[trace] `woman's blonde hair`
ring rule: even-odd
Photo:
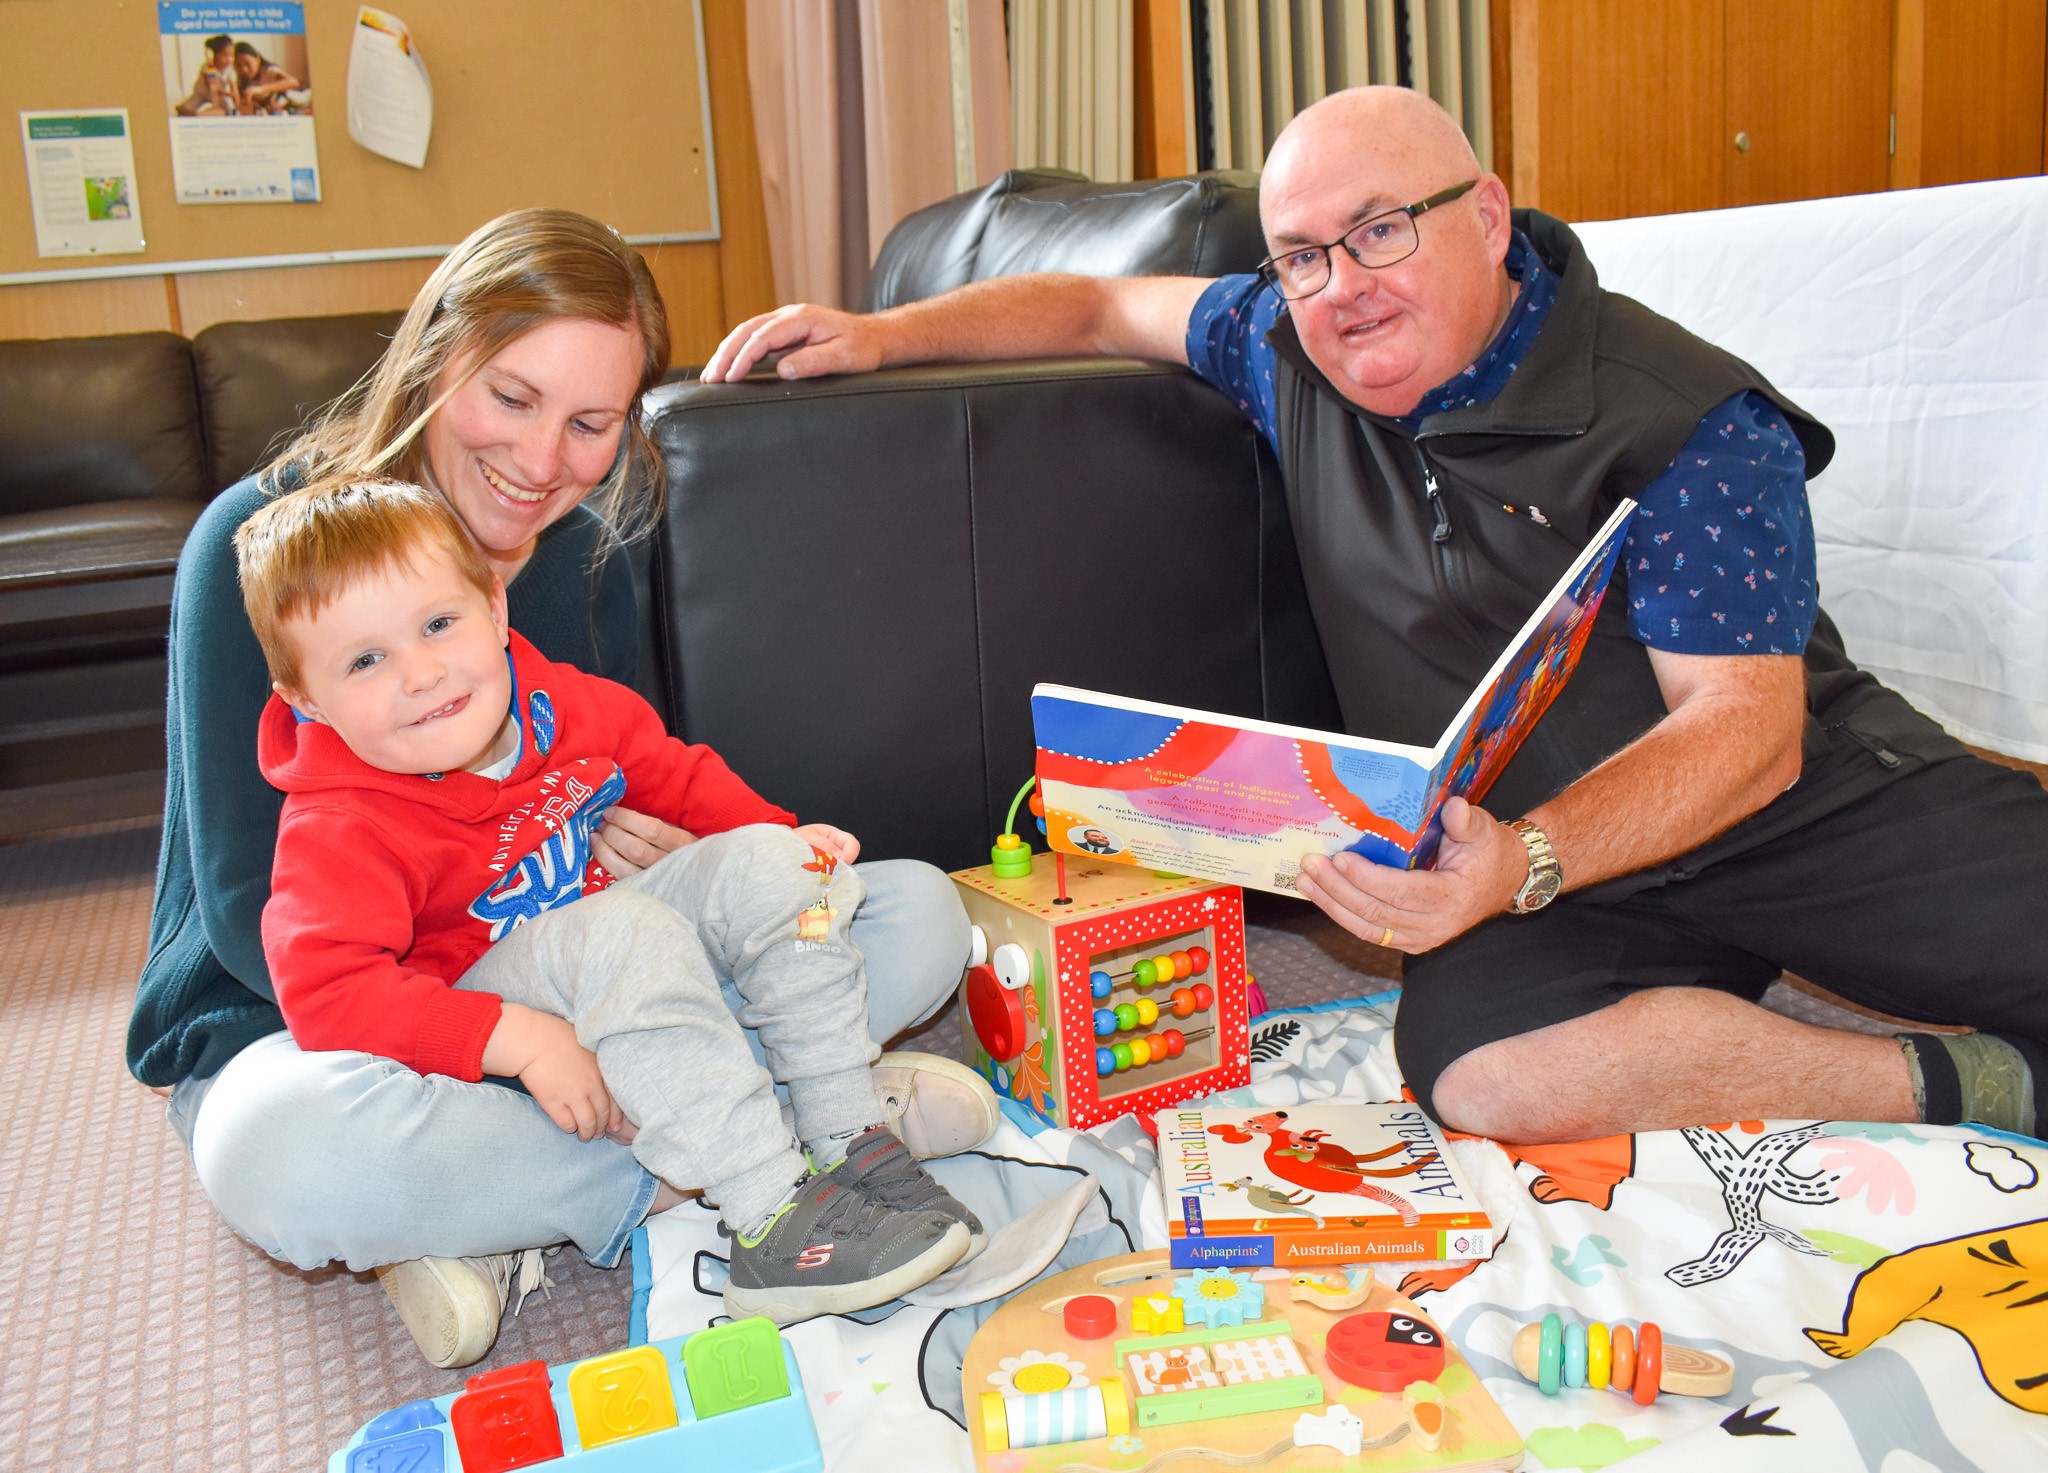
[[[422,430],[447,395],[505,346],[545,323],[573,318],[636,328],[643,342],[641,373],[615,465],[586,499],[626,540],[647,529],[658,514],[663,486],[659,452],[639,424],[639,399],[664,376],[670,357],[666,309],[644,259],[611,228],[576,212],[529,208],[501,216],[476,230],[444,259],[414,299],[389,346],[367,375],[333,404],[263,472],[263,484],[273,495],[303,482],[387,478],[434,486]],[[464,376],[436,398],[433,391],[445,368],[464,363]]]

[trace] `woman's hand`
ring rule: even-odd
[[[795,833],[809,842],[817,849],[834,856],[843,864],[852,865],[857,861],[861,846],[855,836],[828,824],[814,823],[795,828]]]
[[[613,877],[623,879],[650,867],[667,854],[695,842],[698,836],[652,816],[615,805],[592,837],[592,855]]]

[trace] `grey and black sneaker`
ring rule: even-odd
[[[976,1215],[935,1180],[888,1126],[877,1126],[849,1142],[845,1158],[824,1174],[873,1201],[897,1210],[935,1212],[968,1228],[969,1246],[959,1262],[969,1261],[988,1247],[989,1235]]]
[[[722,1226],[734,1242],[724,1300],[731,1316],[765,1315],[783,1326],[823,1314],[844,1313],[888,1302],[930,1281],[962,1258],[970,1243],[966,1226],[934,1211],[900,1210],[869,1199],[828,1174],[812,1174],[799,1183],[792,1200],[778,1209],[758,1235],[748,1235]]]

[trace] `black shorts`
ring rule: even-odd
[[[2038,1081],[2048,1082],[2048,794],[2032,776],[1970,756],[1927,765],[1787,833],[1693,870],[1684,855],[1609,898],[1602,887],[1563,897],[1537,916],[1497,918],[1406,964],[1395,1038],[1399,1062],[1418,1099],[1434,1111],[1433,1089],[1444,1068],[1477,1047],[1595,1012],[1646,988],[1706,985],[1755,1001],[1787,970],[1850,1002],[1903,1019],[1977,1027],[2009,1039],[2027,1055]]]

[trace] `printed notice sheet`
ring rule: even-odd
[[[430,79],[416,43],[404,21],[390,13],[364,5],[359,8],[351,46],[347,91],[349,136],[369,151],[415,168],[424,167],[433,122],[433,97]]]
[[[24,111],[21,120],[38,256],[47,257],[141,252],[145,247],[137,198],[132,142],[126,108],[76,111]]]
[[[176,196],[179,203],[316,202],[321,198],[303,4],[269,0],[232,3],[225,0],[160,0],[158,11]]]

